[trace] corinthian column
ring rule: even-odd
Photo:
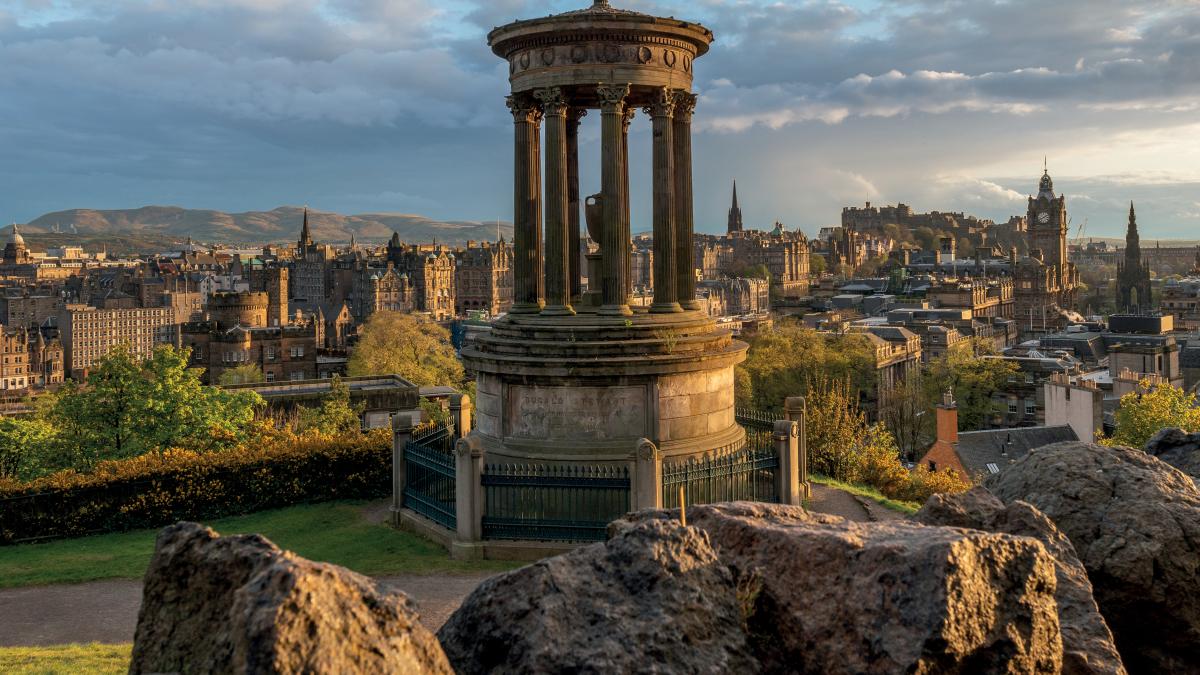
[[[520,96],[508,96],[507,104],[514,117],[515,142],[514,147],[514,244],[513,249],[514,301],[509,313],[538,313],[542,308],[541,242],[539,128],[542,114],[537,104]]]
[[[600,101],[602,132],[602,184],[603,212],[601,237],[602,305],[599,312],[603,314],[632,315],[628,302],[630,282],[630,243],[628,218],[625,214],[625,190],[627,171],[623,146],[624,137],[625,99],[630,89],[628,84],[618,85],[599,85],[596,92]]]
[[[629,171],[628,132],[636,112],[633,107],[626,105],[622,118],[621,139],[621,158],[622,174],[621,207],[623,230],[623,239],[630,250],[624,257],[625,271],[625,286],[623,291],[626,304],[632,302],[632,286],[633,282],[631,252],[631,225],[630,202]]]
[[[568,271],[570,282],[570,296],[573,303],[582,301],[580,253],[581,247],[578,132],[581,119],[587,114],[587,108],[573,107],[568,110],[566,123],[567,153],[568,232],[568,248],[569,260]]]
[[[656,313],[681,312],[677,294],[677,256],[674,190],[673,123],[674,98],[670,90],[664,87],[645,111],[652,119],[653,149],[653,245],[654,297],[650,311]]]
[[[536,91],[534,95],[541,104],[546,120],[545,169],[545,283],[546,305],[542,311],[544,315],[569,315],[575,313],[571,306],[569,270],[569,224],[568,213],[569,203],[567,165],[567,116],[568,108],[560,88],[554,87]]]
[[[691,121],[697,98],[694,94],[681,90],[675,92],[675,107],[673,121],[674,190],[675,208],[677,296],[682,307],[687,310],[696,310],[702,308],[695,297],[695,282],[692,239],[694,226],[693,215],[691,133]]]

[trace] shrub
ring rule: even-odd
[[[947,468],[932,472],[923,466],[918,466],[909,473],[908,480],[900,486],[896,493],[887,495],[894,499],[922,504],[933,494],[962,492],[970,489],[971,483],[960,476],[953,469]]]
[[[272,441],[256,446],[202,453],[182,449],[98,463],[94,471],[82,474],[69,469],[25,483],[0,479],[0,543],[157,527],[184,519],[211,519],[308,502],[338,499],[368,499],[390,495],[390,431],[380,429],[370,433],[331,437],[314,434]]]

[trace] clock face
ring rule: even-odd
[[[1047,212],[1042,212],[1038,214],[1037,219],[1040,223],[1044,224],[1049,222],[1050,218],[1050,214]]]

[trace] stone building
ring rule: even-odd
[[[0,392],[21,392],[30,388],[41,388],[61,384],[64,380],[64,362],[62,345],[57,339],[46,340],[41,330],[22,327],[0,329]]]
[[[739,277],[699,281],[696,294],[706,303],[709,316],[716,317],[763,313],[770,312],[769,283],[763,279]]]
[[[1014,287],[1012,279],[1008,277],[998,277],[990,279],[977,278],[964,280],[956,279],[941,279],[934,282],[925,293],[927,298],[935,307],[970,308],[973,318],[1012,318],[1014,314]]]
[[[469,311],[482,311],[493,317],[509,310],[513,301],[512,247],[502,238],[495,243],[484,242],[478,245],[468,240],[466,248],[455,249],[454,256],[457,262],[455,273],[456,312],[463,316]]]
[[[1119,259],[1117,264],[1116,301],[1118,311],[1124,313],[1135,313],[1148,311],[1152,306],[1150,270],[1143,258],[1133,202],[1130,202],[1126,240],[1123,259]]]
[[[311,234],[307,207],[304,211],[302,228],[291,266],[289,285],[290,300],[294,306],[307,311],[312,311],[329,296],[330,287],[329,278],[329,267],[334,256],[331,247],[314,243]]]
[[[0,324],[9,327],[32,327],[41,326],[54,317],[65,307],[66,300],[63,287],[45,283],[34,286],[16,286],[6,287],[0,290]]]
[[[267,321],[266,325],[273,326],[283,326],[289,322],[289,288],[290,272],[287,268],[278,266],[252,266],[244,271],[248,291],[265,293],[267,297],[267,306],[266,311]]]
[[[776,292],[783,296],[797,296],[806,294],[809,290],[810,250],[808,238],[801,231],[788,231],[780,222],[769,232],[745,228],[735,236],[696,235],[693,240],[693,268],[700,270],[703,279],[733,278],[743,276],[747,269],[760,265],[766,267]]]
[[[104,309],[76,304],[67,304],[58,314],[57,321],[64,352],[65,370],[69,377],[80,380],[94,363],[119,345],[127,345],[134,355],[143,358],[150,356],[155,346],[162,344],[176,344],[178,330],[173,309],[166,307]]]
[[[217,383],[225,371],[252,363],[261,369],[267,381],[314,379],[317,375],[316,361],[318,328],[315,320],[279,325],[268,325],[268,309],[270,302],[267,292],[217,292],[209,299],[208,320],[184,323],[180,329],[181,344],[191,350],[190,365],[205,368],[204,378],[210,383]]]
[[[392,263],[362,258],[340,264],[334,272],[335,282],[329,301],[320,304],[328,315],[332,304],[345,302],[355,323],[364,323],[377,311],[412,312],[417,306],[416,292],[408,274],[398,271]]]
[[[1038,196],[1028,198],[1028,238],[1031,254],[1014,265],[1014,317],[1025,335],[1034,335],[1060,330],[1073,321],[1081,318],[1074,311],[1079,283],[1078,269],[1067,259],[1067,213],[1065,197],[1054,193],[1052,178],[1045,172],[1040,181]]]
[[[398,270],[407,276],[414,289],[415,310],[427,313],[437,321],[452,319],[456,311],[456,256],[446,247],[436,245],[406,245],[401,242],[398,235],[394,233],[386,248],[387,259]]]

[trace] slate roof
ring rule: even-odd
[[[956,450],[964,466],[970,474],[984,477],[998,472],[1008,465],[1026,455],[1033,449],[1059,442],[1080,440],[1074,431],[1067,425],[1048,427],[1031,427],[965,432],[959,434]]]

